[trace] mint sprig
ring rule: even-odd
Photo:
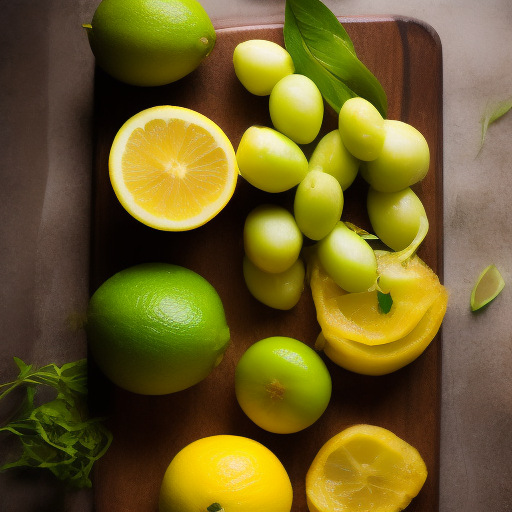
[[[0,403],[10,393],[20,386],[25,386],[24,399],[14,419],[4,426],[0,427],[0,432],[6,432],[18,436],[23,449],[20,459],[1,465],[0,471],[16,467],[47,468],[60,479],[76,487],[92,487],[89,475],[93,465],[107,450],[112,440],[112,435],[101,423],[101,418],[89,418],[87,408],[87,363],[85,359],[63,365],[61,368],[52,363],[36,370],[15,356],[14,360],[20,371],[15,381],[0,385],[0,389],[6,388],[0,395]],[[56,390],[56,397],[51,401],[37,406],[35,402],[36,394],[39,386],[48,386]]]

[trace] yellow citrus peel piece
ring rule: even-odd
[[[322,332],[319,336],[315,347],[318,351],[322,349],[333,362],[346,369],[357,373],[374,376],[387,374],[397,370],[412,362],[424,352],[434,338],[439,329],[446,311],[448,295],[445,290],[434,302],[411,332],[403,338],[390,343],[373,346],[331,335],[327,340]]]
[[[314,253],[309,256],[309,271],[310,284],[320,326],[326,339],[347,339],[369,345],[380,345],[396,341],[408,335],[416,326],[438,297],[446,292],[435,273],[416,255],[402,262],[392,257],[392,253],[376,250],[379,278],[379,286],[384,293],[391,293],[393,304],[389,313],[383,314],[378,308],[377,289],[361,293],[348,293],[337,285],[327,274]]]

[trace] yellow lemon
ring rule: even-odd
[[[157,86],[176,81],[196,69],[202,61],[213,49],[216,39],[215,31],[209,16],[197,0],[103,0],[97,7],[91,23],[83,25],[87,32],[91,48],[96,58],[96,63],[108,73],[119,80],[136,86]]]
[[[396,341],[408,335],[416,326],[439,296],[446,293],[437,276],[416,254],[404,262],[392,257],[392,253],[376,251],[379,277],[379,284],[383,291],[391,293],[393,304],[389,313],[384,314],[379,310],[377,290],[359,293],[349,293],[341,288],[328,276],[315,255],[309,257],[309,269],[310,283],[319,323],[326,338],[343,338],[370,345],[379,345]]]
[[[332,438],[321,448],[311,465],[306,477],[306,489],[309,512],[350,512],[354,511],[377,512],[394,512],[404,509],[420,491],[427,477],[427,469],[418,451],[413,447],[390,431],[380,427],[369,425],[355,425],[343,431]]]
[[[292,503],[292,487],[286,471],[276,456],[266,447],[255,441],[244,437],[228,435],[218,435],[200,439],[186,446],[172,460],[165,473],[160,491],[159,508],[161,512],[290,512]]]
[[[204,115],[189,109],[175,106],[156,106],[142,111],[131,118],[121,127],[113,142],[109,159],[109,167],[111,183],[120,202],[129,213],[143,223],[154,228],[169,231],[182,231],[192,229],[202,225],[219,213],[233,195],[238,175],[235,153],[229,140],[220,127]]]

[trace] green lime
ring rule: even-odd
[[[470,302],[472,311],[476,311],[489,303],[498,296],[505,286],[505,282],[495,265],[490,265],[483,270],[483,271],[480,275],[472,291]]]
[[[166,394],[188,388],[205,378],[220,362],[229,343],[230,336],[221,299],[211,284],[195,272],[179,266],[161,263],[153,263],[134,266],[117,273],[101,285],[91,298],[88,309],[86,327],[89,345],[95,361],[108,378],[120,387],[136,393],[152,395]]]
[[[215,31],[210,18],[197,0],[103,0],[96,9],[91,24],[83,25],[87,30],[90,45],[98,65],[108,73],[118,79],[129,84],[141,86],[156,86],[171,83],[192,72],[213,49],[216,39]]]

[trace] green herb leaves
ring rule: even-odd
[[[393,302],[392,298],[390,293],[384,293],[378,290],[377,293],[378,303],[379,307],[379,311],[384,314],[386,314],[390,312]]]
[[[385,118],[387,111],[387,102],[386,95],[380,83],[358,58],[351,40],[344,28],[333,13],[319,0],[286,0],[284,35],[286,48],[292,57],[297,73],[304,74],[314,81],[324,97],[337,113],[345,101],[359,95],[371,102]]]
[[[9,432],[18,436],[23,446],[23,452],[20,459],[14,462],[4,464],[0,470],[23,466],[48,468],[60,479],[78,487],[91,487],[89,476],[93,463],[105,453],[112,440],[112,434],[100,424],[100,419],[88,419],[86,401],[87,363],[85,359],[58,367],[53,363],[37,370],[17,358],[13,358],[20,371],[17,380],[0,386],[7,389],[0,394],[0,402],[7,395],[20,386],[26,386],[25,398],[18,412],[15,420],[0,428],[0,432]],[[58,394],[53,401],[36,406],[35,398],[38,384],[54,388]]]

